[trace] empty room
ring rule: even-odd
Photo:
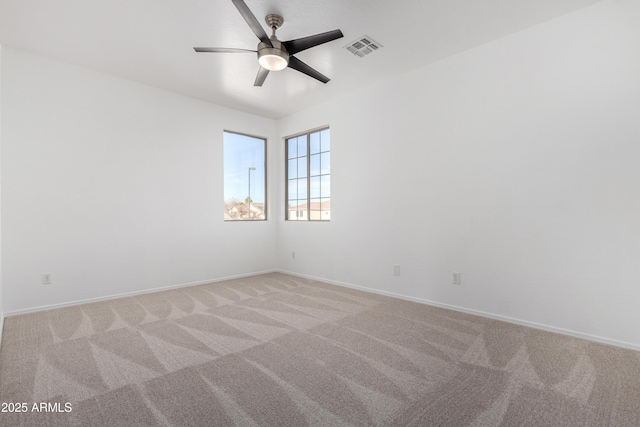
[[[0,426],[639,426],[640,415],[640,3],[636,0],[370,0],[135,0],[0,0]]]

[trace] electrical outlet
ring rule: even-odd
[[[398,265],[393,265],[393,275],[398,276],[400,275],[400,266]]]
[[[47,285],[52,283],[52,277],[51,273],[43,273],[41,277],[41,282],[43,285]]]
[[[295,251],[292,251],[291,255],[292,259],[295,259],[296,258],[296,254]]]
[[[459,272],[453,272],[452,275],[452,283],[455,284],[461,284],[461,276]]]

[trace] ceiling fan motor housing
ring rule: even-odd
[[[272,46],[270,46],[262,41],[258,45],[257,51],[258,61],[261,66],[271,71],[278,71],[286,68],[289,62],[289,55],[282,43],[273,36],[270,38]]]

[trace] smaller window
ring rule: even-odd
[[[266,195],[266,139],[225,131],[224,140],[224,221],[266,220],[267,216]]]
[[[286,158],[286,183],[285,187],[286,195],[286,219],[292,221],[330,221],[330,133],[328,128],[325,128],[286,138],[285,144]]]

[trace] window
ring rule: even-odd
[[[224,140],[224,221],[266,220],[266,139],[225,131]]]
[[[325,128],[300,135],[286,138],[286,199],[287,203],[286,210],[286,219],[290,221],[330,221],[330,133],[329,129]]]

